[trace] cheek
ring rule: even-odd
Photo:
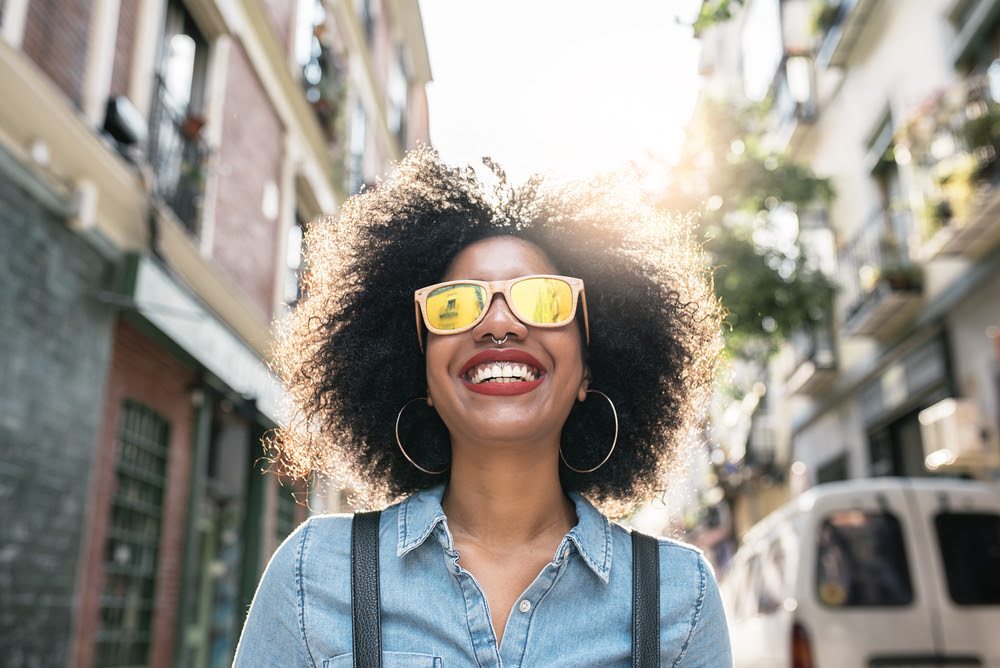
[[[426,347],[425,362],[425,373],[427,381],[429,395],[433,395],[435,390],[441,390],[441,385],[448,376],[448,362],[450,358],[448,342],[441,337],[429,335]]]

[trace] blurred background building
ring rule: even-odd
[[[1,0],[0,5],[0,282],[0,346],[0,503],[0,655],[8,666],[229,666],[245,611],[269,554],[307,512],[292,496],[302,489],[258,473],[263,466],[260,440],[283,416],[280,388],[267,366],[272,321],[297,302],[302,228],[372,180],[408,148],[429,139],[425,86],[431,76],[417,0]]]
[[[307,513],[304,488],[263,475],[261,438],[283,418],[281,391],[267,364],[273,322],[298,302],[302,229],[372,181],[408,148],[429,140],[426,90],[431,74],[418,0],[0,0],[0,282],[0,500],[7,512],[0,526],[0,648],[5,666],[229,666],[246,607],[271,551]],[[680,530],[723,565],[734,537],[806,487],[833,480],[892,475],[945,475],[997,480],[1000,465],[1000,0],[706,0],[705,7],[728,5],[733,14],[701,28],[703,90],[697,118],[716,100],[765,109],[758,139],[771,151],[829,181],[833,194],[822,206],[761,210],[801,243],[807,261],[838,285],[834,302],[763,358],[736,361],[734,377],[744,390],[705,441],[718,448],[692,469],[683,510],[649,514],[647,530]],[[336,490],[310,499],[314,511],[339,510],[344,500]],[[733,136],[733,155],[750,145]]]
[[[734,16],[704,29],[701,70],[707,81],[701,97],[764,104],[766,140],[774,150],[829,179],[834,195],[820,211],[797,211],[795,230],[814,265],[827,273],[838,286],[833,308],[811,327],[795,332],[761,369],[746,402],[744,436],[721,467],[738,535],[793,494],[821,482],[862,477],[951,475],[996,480],[1000,464],[998,425],[1000,406],[1000,2],[995,0],[750,0],[729,3]]]

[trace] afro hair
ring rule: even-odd
[[[275,348],[274,364],[285,385],[293,409],[288,423],[275,432],[272,455],[281,472],[296,477],[319,476],[354,490],[357,506],[377,507],[441,482],[448,474],[430,475],[415,468],[397,447],[395,432],[400,409],[412,399],[426,395],[426,374],[415,326],[413,290],[439,282],[454,257],[472,242],[509,234],[540,246],[562,274],[584,279],[591,339],[586,354],[594,388],[606,394],[616,406],[620,428],[613,456],[593,473],[580,474],[561,464],[561,482],[565,491],[578,491],[607,513],[620,515],[660,491],[696,433],[714,380],[721,347],[719,303],[713,292],[704,252],[692,239],[692,220],[660,212],[642,202],[633,183],[615,177],[569,184],[533,177],[517,188],[491,160],[485,177],[470,169],[445,166],[433,150],[424,148],[406,155],[389,177],[345,202],[339,215],[310,224],[305,239],[307,273],[303,298],[286,322]],[[588,468],[605,458],[613,433],[606,401],[577,402],[562,431],[562,451],[575,468]],[[400,432],[410,455],[428,469],[446,469],[450,453],[448,430],[431,407],[408,408]]]

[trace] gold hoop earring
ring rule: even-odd
[[[407,402],[400,410],[397,416],[395,427],[395,436],[399,449],[407,460],[415,467],[421,471],[431,475],[438,475],[447,471],[449,466],[439,471],[433,471],[426,469],[415,462],[408,454],[405,450],[401,442],[399,434],[399,426],[402,415],[406,408],[414,403],[422,400],[427,402],[427,397],[418,397]]]
[[[586,390],[587,394],[594,393],[598,394],[607,400],[611,409],[614,421],[614,435],[611,447],[604,459],[599,464],[592,468],[584,470],[574,468],[569,464],[564,455],[561,446],[559,452],[560,457],[565,465],[571,470],[578,473],[585,474],[593,472],[603,466],[610,458],[616,446],[619,429],[618,416],[612,400],[607,395],[600,391],[596,390]]]

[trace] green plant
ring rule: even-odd
[[[835,25],[839,15],[840,9],[840,3],[826,0],[819,0],[814,4],[813,11],[813,25],[814,33],[818,35],[823,35]]]
[[[724,100],[704,101],[692,121],[679,164],[674,167],[672,183],[658,203],[665,209],[700,212],[704,245],[715,266],[715,288],[727,312],[724,339],[730,356],[765,359],[778,350],[792,332],[813,327],[831,310],[837,285],[808,262],[809,254],[799,234],[800,217],[823,214],[834,194],[830,182],[781,153],[769,150],[760,139],[766,134],[768,108],[764,104],[740,108]]]

